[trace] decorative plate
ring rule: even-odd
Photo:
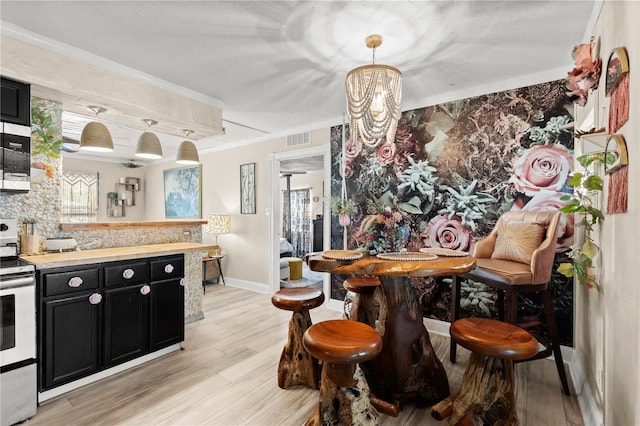
[[[354,260],[363,257],[363,255],[361,252],[350,250],[329,250],[322,252],[322,257],[330,259],[341,260]]]
[[[470,255],[468,252],[455,250],[444,248],[420,248],[419,251],[423,253],[434,254],[439,256],[452,257],[462,257]]]
[[[390,253],[381,253],[376,255],[376,257],[386,260],[403,261],[428,261],[437,259],[438,256],[434,254],[411,252],[392,252]]]

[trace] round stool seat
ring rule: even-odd
[[[348,277],[343,283],[343,287],[348,291],[356,293],[370,293],[374,291],[376,287],[381,285],[379,278],[375,277]]]
[[[298,312],[315,308],[321,305],[324,301],[324,295],[322,291],[318,289],[305,287],[296,287],[294,288],[285,288],[278,291],[272,296],[272,301],[273,305],[280,309]]]
[[[515,325],[487,318],[466,318],[455,321],[450,328],[450,334],[452,339],[462,346],[476,353],[500,359],[521,360],[529,358],[538,353],[538,342],[529,332]]]
[[[315,357],[323,361],[336,364],[354,364],[369,360],[378,355],[382,348],[382,340],[379,334],[371,327],[363,323],[349,320],[329,320],[312,325],[304,334],[303,341],[305,348]]]

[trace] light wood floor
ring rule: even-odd
[[[284,344],[290,313],[273,308],[269,296],[219,285],[208,286],[204,301],[205,319],[187,325],[183,349],[138,367],[68,393],[40,406],[37,415],[24,424],[31,425],[117,425],[303,425],[317,402],[317,392],[301,387],[283,390],[277,386],[276,371],[281,350]],[[554,363],[548,359],[516,365],[518,415],[522,425],[583,425],[576,398],[564,396],[561,390]],[[448,337],[432,335],[432,342],[448,373],[452,391],[458,390],[468,355],[467,350],[459,349],[458,361],[454,366],[448,362]],[[380,425],[443,425],[429,415],[429,406],[405,405],[398,418],[381,415]],[[312,321],[338,318],[340,314],[320,307],[311,311]]]

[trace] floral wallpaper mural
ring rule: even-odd
[[[471,250],[475,242],[488,234],[502,213],[511,210],[555,210],[565,204],[561,199],[562,193],[572,191],[566,183],[572,171],[573,131],[572,104],[566,93],[564,80],[551,82],[408,111],[402,114],[394,142],[385,141],[374,149],[365,147],[360,141],[351,139],[346,130],[344,173],[341,167],[343,135],[341,125],[331,129],[332,169],[332,196],[339,199],[344,174],[347,198],[357,207],[347,222],[348,249],[362,248],[372,254],[400,250],[404,248],[441,247],[465,251]],[[425,317],[449,320],[450,278],[411,278]],[[572,281],[554,272],[551,285],[563,345],[572,345],[572,314],[573,296]],[[462,315],[496,316],[495,293],[491,288],[468,280],[462,286]],[[563,230],[557,248],[556,263],[567,260],[566,252],[573,241],[572,217],[567,216],[562,219]],[[519,301],[519,314],[532,322],[537,322],[541,305],[535,296],[527,296]],[[332,218],[332,248],[343,248],[343,227],[335,214]],[[344,277],[332,276],[332,298],[343,299],[345,292],[341,285]]]

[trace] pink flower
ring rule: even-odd
[[[532,197],[542,189],[546,189],[554,191],[559,191],[565,183],[569,174],[572,169],[572,157],[568,149],[561,145],[556,144],[552,145],[535,146],[526,150],[522,156],[517,160],[514,166],[514,172],[508,182],[513,184],[516,190]]]
[[[339,170],[340,175],[345,178],[348,178],[352,176],[354,171],[352,162],[350,160],[346,160],[344,166],[344,173],[343,170],[342,165],[340,165]]]
[[[545,190],[541,190],[527,203],[523,205],[521,201],[513,204],[511,211],[556,211],[568,203],[560,199],[564,194],[553,191]],[[559,236],[556,247],[556,252],[563,251],[574,243],[574,215],[561,213],[559,228]]]
[[[440,247],[455,250],[468,250],[471,246],[472,239],[470,231],[462,225],[461,221],[456,215],[449,219],[447,215],[440,215],[431,219],[426,229],[421,235],[426,246],[434,248]]]
[[[361,154],[363,149],[363,145],[362,141],[357,137],[354,141],[353,138],[349,138],[346,142],[345,149],[345,158],[351,160],[355,159],[357,157]]]
[[[376,152],[377,159],[380,164],[387,165],[393,163],[395,156],[397,148],[395,144],[386,140],[380,144]]]

